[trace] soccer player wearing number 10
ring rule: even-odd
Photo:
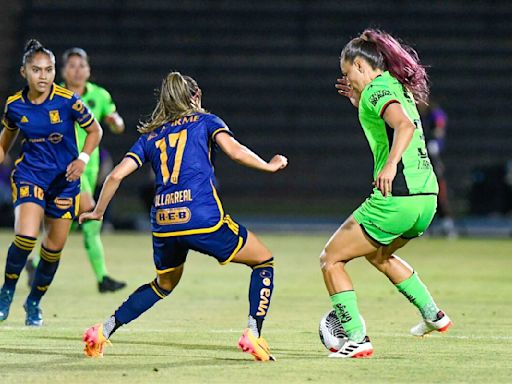
[[[147,162],[151,164],[156,177],[156,193],[151,211],[151,221],[153,233],[153,254],[157,276],[153,281],[140,287],[102,324],[96,324],[84,333],[85,355],[93,357],[101,356],[104,345],[118,328],[135,319],[173,291],[180,280],[189,249],[213,256],[222,265],[232,262],[248,265],[252,269],[249,291],[249,323],[238,344],[243,351],[252,354],[256,360],[266,361],[274,359],[265,340],[261,336],[262,324],[268,310],[273,288],[273,257],[269,250],[260,242],[256,236],[225,213],[215,187],[214,162],[216,146],[220,147],[230,158],[245,166],[268,172],[276,172],[286,167],[288,159],[278,154],[268,163],[234,139],[227,125],[217,116],[207,113],[201,106],[201,91],[194,79],[172,71],[163,81],[160,93],[160,99],[149,121],[138,127],[142,135],[122,161],[106,178],[95,211],[80,215],[80,223],[90,220],[100,220],[107,206],[123,179]]]

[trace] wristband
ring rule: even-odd
[[[85,164],[86,165],[87,165],[90,159],[90,155],[86,154],[88,153],[82,152],[81,152],[78,157],[78,159],[83,161]]]

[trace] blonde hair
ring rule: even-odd
[[[204,109],[193,103],[193,98],[197,96],[200,90],[196,81],[192,77],[182,75],[178,72],[171,72],[163,79],[159,95],[159,100],[148,121],[139,123],[138,130],[141,133],[148,133],[168,122],[196,113],[207,113]]]

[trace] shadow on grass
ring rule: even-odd
[[[181,343],[169,341],[151,341],[129,340],[114,340],[111,342],[115,345],[122,345],[131,346],[135,345],[161,347],[166,347],[176,349],[206,351],[217,351],[234,352],[236,347],[230,345],[208,344]],[[326,356],[322,354],[294,350],[292,349],[283,349],[277,348],[272,351],[279,357],[305,358],[310,359],[322,359]],[[52,336],[36,335],[32,337],[34,338],[54,340],[79,341],[79,338],[67,336]],[[140,356],[140,354],[129,354],[131,353],[116,354],[108,353],[109,356],[125,357],[134,356]],[[145,353],[144,356],[169,356],[166,354],[159,354]],[[233,360],[240,361],[237,359],[230,359]]]

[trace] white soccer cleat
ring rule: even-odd
[[[410,332],[413,336],[422,337],[434,331],[441,332],[446,332],[453,324],[450,319],[443,311],[439,311],[436,320],[433,321],[424,319],[417,325],[411,328]]]
[[[363,358],[370,357],[373,353],[373,347],[368,336],[365,336],[362,342],[355,342],[351,340],[347,340],[340,350],[336,352],[329,354],[328,358]]]

